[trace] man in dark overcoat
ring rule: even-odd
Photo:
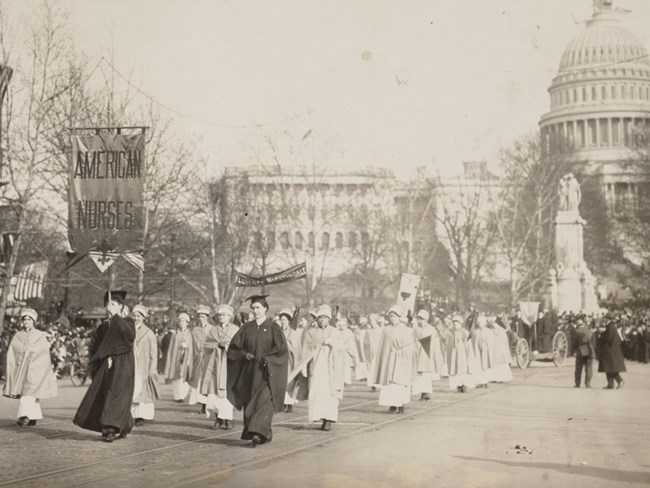
[[[598,372],[602,372],[606,373],[607,383],[606,389],[614,389],[614,382],[615,380],[619,389],[624,385],[624,381],[619,373],[626,371],[621,343],[622,333],[617,327],[613,320],[609,320],[604,331],[600,335],[598,342],[599,350],[599,363]]]
[[[581,384],[583,366],[585,370],[585,384],[586,388],[590,388],[593,371],[593,360],[596,355],[594,337],[591,329],[586,324],[582,318],[579,318],[576,323],[576,326],[572,333],[573,341],[573,347],[575,351],[575,387],[579,388]]]

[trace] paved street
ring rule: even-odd
[[[20,430],[14,426],[17,402],[4,398],[0,402],[0,486],[209,486],[312,486],[325,487],[370,486],[377,487],[414,486],[493,487],[518,486],[642,486],[650,484],[650,421],[647,416],[650,393],[650,366],[629,362],[625,388],[619,391],[602,390],[604,375],[597,375],[592,390],[572,388],[572,363],[559,369],[537,361],[527,371],[514,370],[514,382],[461,394],[446,390],[446,382],[439,382],[431,402],[412,401],[404,416],[389,415],[377,403],[378,395],[357,383],[348,388],[338,422],[329,433],[321,432],[316,424],[306,424],[306,404],[297,405],[293,414],[278,414],[275,418],[273,443],[253,449],[239,440],[241,423],[236,413],[234,431],[210,431],[212,421],[197,413],[199,407],[173,403],[169,385],[161,386],[163,398],[157,405],[156,420],[134,430],[127,439],[108,444],[101,442],[99,435],[79,429],[70,422],[85,390],[61,380],[59,398],[43,401],[45,419],[35,428]]]

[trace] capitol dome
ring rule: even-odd
[[[613,0],[594,0],[594,10],[592,18],[586,22],[586,29],[569,42],[561,57],[559,69],[548,90],[550,97],[550,110],[540,118],[540,130],[545,141],[554,140],[568,142],[572,147],[581,151],[587,160],[616,161],[620,159],[634,132],[640,126],[650,125],[650,60],[647,50],[638,38],[619,23],[619,11],[613,8]]]
[[[612,13],[596,13],[591,20],[587,22],[587,29],[568,44],[561,58],[559,70],[564,71],[624,63],[629,64],[639,64],[650,68],[650,62],[647,51],[637,37],[622,27]]]

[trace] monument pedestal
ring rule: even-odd
[[[549,274],[549,282],[547,286],[547,301],[555,304],[558,312],[585,312],[589,313],[597,310],[598,306],[594,288],[594,279],[583,258],[583,227],[586,222],[580,216],[577,210],[559,211],[555,220],[555,265]]]

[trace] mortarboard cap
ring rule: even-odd
[[[264,307],[268,309],[269,307],[267,302],[266,299],[269,295],[263,294],[259,295],[253,295],[246,298],[245,301],[250,301],[251,305],[255,303],[261,303]]]
[[[110,299],[117,302],[121,304],[124,304],[126,297],[127,293],[126,291],[114,290],[110,290],[112,291],[107,291],[104,296],[104,305],[105,307],[108,303],[109,299],[109,293],[110,295]]]

